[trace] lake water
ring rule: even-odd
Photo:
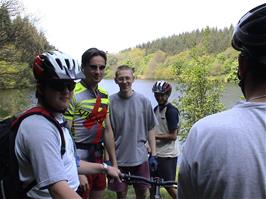
[[[5,117],[16,113],[21,111],[30,106],[34,103],[36,103],[35,94],[35,89],[33,88],[31,89],[24,89],[20,90],[16,89],[6,90],[0,90],[0,119]],[[231,84],[227,84],[221,99],[222,102],[225,106],[227,108],[231,107],[235,102],[239,100],[242,95],[241,91],[237,85]],[[135,80],[133,85],[133,89],[137,92],[141,93],[147,97],[151,101],[152,106],[156,106],[156,102],[152,92],[152,87],[156,80]],[[100,85],[106,89],[110,95],[118,92],[119,88],[117,84],[112,80],[102,80]],[[170,82],[173,88],[172,94],[169,99],[171,101],[176,99],[181,95],[175,88],[177,83],[173,82]]]
[[[135,80],[135,81],[133,84],[133,88],[135,91],[140,93],[146,96],[151,102],[153,107],[156,105],[156,101],[153,94],[152,90],[153,84],[157,81],[153,80]],[[115,80],[103,80],[102,82],[101,80],[100,86],[104,87],[108,92],[110,95],[115,93],[119,91],[119,87],[118,86],[114,81]],[[174,82],[170,82],[173,88],[173,91],[169,99],[171,101],[178,98],[180,95],[180,93],[174,89],[176,84]]]
[[[232,84],[227,84],[225,87],[224,92],[222,96],[221,101],[225,106],[227,108],[229,108],[233,105],[239,100],[242,95],[241,91],[238,85]],[[153,84],[157,81],[153,80],[135,80],[135,81],[133,85],[133,89],[138,92],[141,93],[147,97],[151,101],[153,108],[157,103],[152,92],[152,88]],[[117,84],[115,84],[114,80],[101,80],[103,81],[99,84],[103,87],[108,91],[110,95],[119,91],[119,88]],[[169,82],[172,86],[173,90],[171,96],[169,97],[169,101],[171,101],[175,100],[180,96],[180,92],[176,89],[176,82]]]

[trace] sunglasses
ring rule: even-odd
[[[92,65],[87,65],[93,70],[97,70],[99,67],[100,70],[104,70],[106,66],[104,65],[100,65],[90,64]]]
[[[163,97],[169,95],[166,93],[156,93],[155,91],[154,96],[157,97]]]
[[[73,91],[75,87],[76,83],[74,81],[58,80],[53,80],[48,83],[48,87],[52,89],[53,90],[61,92],[66,90],[64,89],[68,89],[69,91]]]

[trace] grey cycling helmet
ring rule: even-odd
[[[42,81],[40,80],[59,79],[70,79],[72,80],[81,79],[85,78],[84,74],[83,74],[77,61],[66,54],[59,51],[52,51],[48,52],[45,52],[35,57],[33,65],[33,72],[36,79]]]
[[[160,93],[164,94],[165,93],[170,95],[172,90],[172,86],[167,82],[162,80],[158,81],[153,85],[152,91],[155,93]]]
[[[237,50],[246,53],[254,58],[260,62],[265,63],[266,65],[266,3],[263,4],[254,8],[245,14],[239,21],[237,25],[233,34],[232,41],[232,46]]]

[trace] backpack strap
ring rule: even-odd
[[[63,131],[61,126],[57,120],[56,120],[52,114],[42,107],[34,107],[21,114],[11,125],[13,130],[17,131],[21,122],[27,117],[33,115],[41,115],[43,116],[52,123],[56,126],[59,132],[61,141],[61,155],[62,157],[66,150],[65,145],[65,141]]]
[[[52,114],[42,107],[34,107],[26,111],[19,116],[12,122],[11,126],[11,130],[16,133],[12,136],[14,136],[13,141],[11,144],[12,149],[13,153],[13,157],[12,158],[17,161],[15,154],[14,148],[15,146],[15,139],[18,128],[22,121],[27,117],[33,115],[41,115],[43,116],[52,123],[56,126],[59,132],[61,141],[61,148],[60,153],[61,151],[61,157],[63,156],[66,150],[65,145],[65,141],[63,131],[61,126],[57,120],[56,120]],[[22,189],[24,195],[26,196],[27,192],[31,190],[37,183],[36,180],[33,180],[32,182]]]

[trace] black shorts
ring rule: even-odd
[[[168,157],[157,157],[158,164],[158,168],[156,172],[151,173],[152,176],[155,177],[159,177],[163,179],[165,181],[175,181],[176,179],[176,173],[177,161],[177,157],[172,157],[174,158]]]

